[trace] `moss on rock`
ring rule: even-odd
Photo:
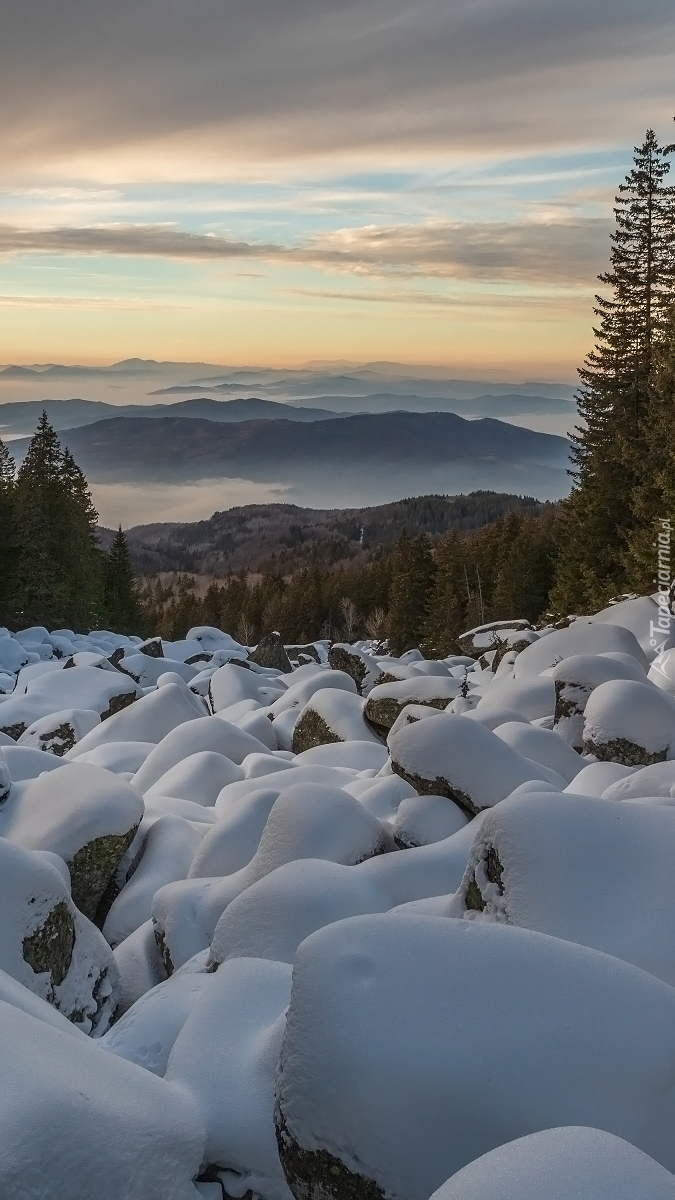
[[[293,668],[280,636],[278,632],[272,632],[263,638],[249,655],[249,661],[261,667],[276,669],[284,673],[290,673]]]
[[[627,766],[648,766],[667,760],[667,747],[660,751],[650,752],[638,744],[623,738],[616,738],[605,743],[597,742],[591,739],[584,739],[583,754],[593,754],[599,761],[612,762]]]
[[[299,754],[314,747],[344,741],[335,734],[320,715],[310,708],[305,711],[298,721],[293,732],[292,747],[293,754]]]
[[[402,711],[410,704],[418,705],[444,711],[450,702],[450,697],[446,695],[445,697],[419,699],[412,697],[405,698],[383,697],[377,698],[369,697],[365,704],[364,717],[369,725],[379,734],[388,733]]]
[[[0,726],[0,732],[4,733],[17,742],[28,727],[26,723],[20,721],[13,724],[2,726]]]
[[[424,778],[417,774],[408,771],[399,763],[392,759],[391,766],[393,771],[412,786],[419,795],[439,795],[444,796],[453,801],[471,818],[482,811],[480,807],[476,806],[469,796],[460,789],[451,785],[449,781],[443,777],[437,777],[433,780]]]
[[[79,850],[67,864],[70,872],[72,898],[78,909],[91,920],[98,924],[98,910],[119,862],[133,840],[138,826],[135,826],[125,834],[108,834],[94,839]]]
[[[347,674],[354,680],[359,694],[363,694],[363,685],[368,669],[366,664],[357,654],[351,653],[343,646],[336,645],[331,647],[328,656],[328,662],[331,669],[339,670]]]
[[[288,1130],[283,1114],[278,1105],[275,1112],[275,1131],[280,1161],[288,1185],[296,1200],[384,1200],[384,1192],[372,1177],[351,1170],[338,1158],[325,1150],[306,1150],[299,1145]]]
[[[59,986],[64,980],[71,964],[75,938],[75,928],[73,916],[65,901],[59,901],[49,914],[43,925],[34,933],[23,940],[22,954],[24,959],[36,974],[45,973],[50,974],[52,988]]]

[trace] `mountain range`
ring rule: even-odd
[[[556,500],[568,491],[567,467],[569,446],[565,439],[487,418],[470,421],[452,413],[389,412],[300,422],[288,419],[222,422],[182,416],[118,416],[68,430],[67,444],[92,484],[177,484],[206,480],[234,479],[274,483],[285,498],[317,507],[337,507],[378,504],[431,491],[446,494],[486,488]],[[12,442],[12,453],[20,460],[28,444],[28,438]]]

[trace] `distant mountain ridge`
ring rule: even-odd
[[[475,530],[509,511],[538,514],[544,507],[532,498],[479,490],[468,495],[452,496],[427,495],[374,507],[342,509],[311,509],[289,504],[245,505],[219,512],[200,522],[141,525],[127,530],[127,537],[136,570],[145,575],[160,572],[187,572],[203,576],[223,577],[241,570],[249,572],[276,571],[289,575],[311,563],[334,567],[348,563],[365,563],[390,550],[403,529],[412,537],[425,532],[433,541],[452,528],[462,531]],[[100,529],[101,544],[107,549],[112,542],[113,530]]]

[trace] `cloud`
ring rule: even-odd
[[[163,225],[122,225],[36,230],[0,225],[0,254],[35,252],[62,255],[106,255],[203,260],[258,259],[367,276],[430,277],[441,279],[496,281],[554,286],[589,284],[606,265],[610,222],[600,217],[561,221],[467,222],[430,221],[387,227],[373,225],[313,235],[299,245],[257,244],[206,234],[189,233]]]
[[[597,140],[638,136],[646,123],[670,120],[675,20],[672,0],[449,0],[207,0],[58,0],[26,0],[6,7],[0,50],[1,146],[5,170],[95,169],[104,173],[113,156],[126,156],[136,173],[208,171],[224,179],[236,171],[238,162],[363,152],[508,152],[525,147],[590,144]]]

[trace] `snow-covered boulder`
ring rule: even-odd
[[[131,741],[159,743],[170,731],[189,720],[196,720],[203,715],[203,705],[186,689],[172,684],[141,696],[130,709],[118,712],[89,733],[66,755],[71,759],[107,743]]]
[[[179,816],[168,814],[153,822],[136,856],[137,862],[129,880],[125,882],[112,904],[103,925],[103,933],[111,946],[116,947],[150,918],[152,901],[157,890],[164,885],[187,876],[193,858],[201,843],[201,835],[189,822]]]
[[[316,747],[333,743],[354,741],[365,742],[378,740],[364,719],[365,701],[352,693],[331,687],[316,691],[301,711],[293,730],[292,747],[293,753],[298,754]]]
[[[465,717],[445,713],[436,717],[399,727],[388,739],[393,771],[411,784],[420,795],[428,794],[448,797],[470,816],[501,801],[518,786],[528,780],[539,778],[535,765],[518,753],[478,722]]]
[[[675,649],[671,648],[659,654],[652,662],[648,672],[648,679],[662,690],[675,696]]]
[[[207,1130],[203,1174],[208,1178],[236,1179],[239,1187],[264,1200],[291,1200],[278,1157],[273,1122],[275,1074],[291,986],[291,967],[283,963],[247,958],[223,964],[197,998],[169,1054],[165,1078],[186,1090],[191,1096]]]
[[[671,1133],[675,1104],[669,1064],[675,1051],[675,989],[611,956],[528,930],[430,917],[395,915],[355,917],[321,929],[299,946],[278,1076],[276,1120],[280,1157],[290,1187],[297,1198],[385,1196],[425,1200],[453,1173],[496,1146],[546,1127],[586,1124],[598,1126],[628,1140],[669,1170],[675,1165]]]
[[[440,710],[445,710],[450,702],[461,692],[462,682],[454,678],[419,675],[417,678],[378,685],[371,690],[365,705],[365,718],[381,735],[385,736],[406,706],[410,704],[427,706]]]
[[[675,1176],[627,1141],[603,1130],[577,1126],[567,1126],[534,1133],[498,1147],[465,1166],[435,1192],[430,1200],[494,1200],[497,1193],[500,1200],[638,1200],[672,1200],[675,1195]]]
[[[593,691],[584,710],[583,748],[585,753],[595,755],[598,759],[617,762],[629,766],[646,766],[666,759],[675,741],[675,700],[650,684],[624,680],[616,680],[602,684]]]
[[[513,669],[516,678],[537,675],[572,655],[596,655],[608,652],[621,652],[630,655],[646,671],[648,667],[648,661],[634,634],[623,626],[607,623],[593,623],[587,618],[577,618],[570,626],[547,634],[521,652],[516,659]]]
[[[173,768],[178,766],[192,755],[203,752],[212,752],[220,755],[239,765],[249,754],[263,752],[267,748],[253,736],[234,725],[217,717],[199,717],[195,714],[196,719],[175,726],[162,738],[146,758],[133,779],[134,786],[144,794],[163,776]]]
[[[95,667],[86,666],[53,671],[36,676],[29,681],[24,695],[12,697],[0,705],[0,728],[17,740],[38,719],[66,709],[95,710],[102,722],[133,703],[137,696],[136,682],[118,672],[103,671]]]
[[[290,678],[287,690],[275,700],[270,709],[272,715],[275,719],[284,711],[294,709],[299,710],[303,708],[318,690],[332,689],[357,695],[356,684],[350,675],[342,671],[333,670],[311,665],[296,670]]]
[[[561,775],[567,783],[571,782],[584,766],[584,761],[576,751],[556,732],[521,722],[510,721],[493,729],[494,734],[523,756],[547,767]]]
[[[223,787],[244,777],[243,769],[224,755],[210,750],[204,750],[189,755],[166,771],[145,793],[146,797],[155,794],[176,797],[193,801],[204,806],[213,806]]]
[[[81,1200],[85,1197],[107,1200],[196,1200],[193,1178],[197,1175],[204,1152],[204,1129],[193,1102],[183,1090],[111,1054],[89,1038],[71,1036],[7,1004],[1,1004],[0,1038],[3,1067],[3,1102],[0,1112],[0,1194],[7,1200],[45,1200],[46,1195],[61,1200]]]
[[[407,849],[437,842],[453,835],[467,824],[467,817],[463,809],[445,796],[431,795],[416,795],[403,800],[399,806],[392,828],[394,840],[400,849]]]
[[[617,679],[627,679],[645,683],[644,672],[633,658],[625,662],[608,655],[571,655],[550,670],[555,687],[554,729],[575,749],[581,751],[583,743],[583,717],[588,699],[594,689],[604,683]]]
[[[672,620],[664,621],[662,612],[653,596],[640,596],[613,604],[588,618],[592,624],[606,624],[619,626],[632,632],[640,645],[646,657],[650,661],[655,658],[657,649],[661,647],[665,650],[675,645],[675,625]]]
[[[28,781],[11,794],[0,814],[0,835],[31,850],[48,850],[59,855],[68,864],[73,899],[80,911],[93,920],[100,916],[100,907],[118,864],[133,839],[143,813],[143,802],[138,792],[127,783],[104,769],[87,764],[65,764],[55,770]]]
[[[101,934],[74,906],[63,874],[46,858],[0,837],[0,904],[3,915],[0,931],[0,968],[33,993],[49,1003],[86,1033],[103,1033],[111,1021],[117,1000],[118,974],[111,951]]]
[[[117,664],[118,669],[126,673],[142,688],[150,687],[156,685],[161,676],[169,671],[179,676],[182,681],[188,683],[198,674],[197,667],[179,661],[167,659],[163,657],[153,657],[144,652],[127,655],[121,658]]]
[[[260,787],[233,801],[228,810],[204,836],[195,854],[188,872],[189,878],[204,878],[230,875],[240,870],[250,862],[257,850],[269,815],[279,793],[278,788],[266,788],[263,781]]]
[[[100,724],[101,719],[98,713],[91,709],[63,709],[55,712],[46,717],[41,717],[30,725],[18,740],[20,745],[33,747],[38,750],[50,752],[61,757],[93,729]]]
[[[546,717],[553,717],[555,706],[555,688],[553,680],[547,676],[541,676],[517,678],[508,676],[479,687],[480,699],[475,709],[475,716],[483,722],[485,716],[497,709],[509,709],[514,710],[528,721],[537,720]]]
[[[345,865],[354,865],[394,848],[391,838],[377,820],[355,798],[338,788],[313,784],[290,786],[281,792],[271,809],[257,849],[249,863],[239,871],[220,879],[193,878],[164,886],[153,896],[152,915],[158,939],[168,971],[182,964],[193,954],[209,945],[219,918],[229,903],[248,887],[285,863],[301,859],[322,858]]]
[[[657,806],[647,807],[573,795],[559,796],[546,793],[512,796],[486,816],[476,836],[458,898],[449,911],[454,915],[463,915],[474,921],[493,921],[513,924],[591,946],[642,968],[671,984],[675,983],[675,928],[670,916],[675,905],[675,820],[671,811]]]

